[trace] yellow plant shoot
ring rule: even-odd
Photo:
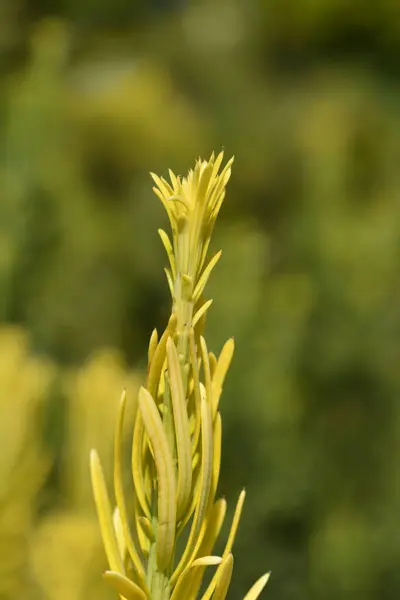
[[[223,153],[206,161],[198,160],[185,178],[180,178],[170,171],[170,181],[152,174],[155,185],[153,189],[165,208],[170,222],[171,234],[158,230],[168,256],[169,264],[166,273],[172,300],[172,313],[166,328],[160,337],[155,329],[149,342],[147,379],[138,392],[136,417],[133,429],[131,463],[135,498],[127,502],[123,486],[122,435],[127,396],[122,393],[114,446],[114,477],[115,507],[109,497],[99,457],[95,449],[91,453],[91,474],[95,500],[105,549],[110,569],[104,575],[105,579],[125,600],[224,600],[228,593],[233,567],[232,549],[245,499],[244,489],[240,494],[226,544],[221,556],[213,555],[213,549],[222,527],[226,511],[226,501],[216,497],[220,469],[222,428],[219,402],[224,382],[234,351],[234,339],[227,340],[218,358],[210,351],[203,335],[206,314],[213,302],[203,296],[206,284],[222,253],[208,257],[209,244],[231,173],[233,158],[222,168]],[[269,579],[267,573],[257,581],[246,596],[244,600],[256,600]],[[206,567],[216,569],[206,589],[201,586]],[[179,553],[177,541],[185,529],[186,544]],[[134,507],[132,513],[128,511],[128,505]]]

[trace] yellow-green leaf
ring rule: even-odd
[[[214,421],[213,428],[214,426],[213,435],[213,464],[212,483],[211,488],[210,499],[213,503],[216,493],[219,479],[221,460],[222,434],[222,425],[220,413],[218,412]]]
[[[191,565],[191,568],[195,567],[206,566],[212,566],[219,565],[222,561],[221,557],[217,556],[212,556],[208,555],[210,556],[203,556],[193,561]]]
[[[175,474],[172,458],[163,426],[157,407],[149,391],[141,387],[139,393],[139,406],[149,440],[152,446],[157,470],[158,492],[158,503],[157,544],[157,564],[160,571],[164,571],[168,566],[172,558],[175,544],[176,510]]]
[[[228,555],[231,551],[237,531],[240,519],[244,501],[245,497],[245,490],[242,490],[237,503],[230,531],[222,557],[223,561],[225,560]],[[218,570],[215,574],[205,592],[201,600],[210,600],[212,595],[214,591],[218,580],[219,575]]]
[[[193,379],[195,399],[194,412],[195,423],[194,424],[194,430],[192,440],[192,454],[195,455],[200,434],[201,424],[201,396],[199,376],[199,370],[196,350],[196,346],[194,329],[192,327],[189,332],[189,346],[191,366]]]
[[[124,573],[123,561],[121,557],[114,527],[111,507],[107,491],[102,468],[97,452],[93,449],[90,455],[91,476],[95,502],[97,510],[104,547],[109,564],[112,570],[120,573]]]
[[[194,328],[198,322],[201,318],[206,312],[211,305],[213,301],[211,298],[210,300],[206,301],[196,312],[193,317],[192,324]]]
[[[164,230],[158,228],[158,232],[168,256],[169,261],[173,278],[174,280],[176,277],[176,270],[174,252],[173,247],[168,235],[167,234]]]
[[[179,183],[178,179],[175,175],[171,169],[169,169],[169,174],[174,192],[176,194],[179,188]]]
[[[141,516],[138,518],[138,522],[144,534],[151,543],[155,540],[155,536],[151,523],[148,518],[144,517],[145,516]]]
[[[270,573],[268,573],[259,578],[246,595],[243,600],[255,600],[258,598],[268,581],[270,576]]]
[[[233,556],[230,552],[222,563],[221,562],[220,571],[216,587],[213,596],[212,595],[213,600],[224,600],[226,598],[231,580],[233,568]]]
[[[213,162],[213,169],[212,178],[214,179],[217,177],[218,173],[218,171],[222,163],[224,153],[225,152],[221,151]]]
[[[197,556],[209,555],[212,551],[219,535],[225,518],[227,505],[226,500],[221,498],[213,505],[207,516],[207,520],[204,524],[204,532],[199,547],[196,551]],[[204,574],[204,568],[202,569],[197,569],[194,577],[191,583],[191,589],[192,597],[196,598],[199,590],[201,586]]]
[[[168,216],[171,228],[175,234],[177,226],[176,221],[176,210],[173,203],[168,201],[157,187],[152,187],[153,191],[159,199],[164,207]]]
[[[221,198],[224,194],[224,189],[229,180],[231,171],[231,167],[234,161],[234,157],[232,157],[227,163],[219,175],[218,180],[216,185],[212,191],[209,202],[210,206],[215,210],[219,203]]]
[[[152,361],[153,360],[155,351],[158,344],[158,334],[157,329],[154,329],[151,335],[150,342],[149,340],[148,357],[148,368],[149,368]]]
[[[132,456],[131,460],[132,472],[132,476],[134,484],[136,496],[141,509],[148,518],[151,518],[151,513],[148,501],[146,497],[144,478],[144,467],[142,458],[144,427],[143,420],[139,410],[135,421],[132,443]]]
[[[202,444],[202,459],[201,466],[200,487],[194,517],[186,546],[180,561],[171,578],[171,584],[174,585],[180,575],[191,560],[196,547],[206,510],[211,486],[212,472],[213,441],[212,436],[211,410],[204,396],[201,401]]]
[[[143,590],[128,578],[115,571],[106,571],[103,575],[103,577],[107,583],[108,583],[122,596],[127,600],[147,600],[147,597]]]
[[[214,353],[210,351],[209,354],[210,369],[211,373],[211,378],[213,379],[215,371],[217,364],[217,359]]]
[[[197,302],[201,295],[206,285],[212,271],[215,266],[219,260],[222,253],[221,249],[213,256],[204,268],[198,280],[193,293],[193,302]]]
[[[231,552],[238,528],[242,511],[245,498],[246,494],[245,490],[243,489],[240,494],[235,510],[230,531],[228,538],[222,557],[224,558]]]
[[[207,347],[206,342],[203,336],[200,337],[201,354],[203,362],[204,377],[205,383],[207,401],[210,407],[211,411],[213,407],[212,394],[211,371],[210,369],[209,356]]]
[[[177,323],[177,318],[175,314],[172,314],[169,320],[167,327],[162,336],[154,353],[154,357],[150,366],[147,378],[146,387],[152,397],[156,399],[158,387],[166,353],[166,346],[168,338],[173,336]]]
[[[113,515],[113,521],[114,529],[118,545],[119,551],[121,557],[123,562],[125,563],[125,558],[127,553],[127,549],[125,541],[121,519],[118,507],[115,507]]]
[[[208,566],[213,566],[221,563],[221,558],[216,556],[205,556],[195,561],[184,570],[180,576],[176,584],[171,597],[171,600],[187,600],[195,597],[191,593],[193,582],[199,569],[203,570]]]
[[[151,172],[150,174],[153,180],[164,197],[165,199],[169,199],[171,195],[169,187],[165,181],[161,178],[155,174]]]
[[[145,575],[144,569],[135,546],[130,530],[123,488],[122,463],[122,446],[123,424],[126,405],[126,392],[124,391],[121,398],[115,434],[114,453],[114,484],[116,501],[123,532],[124,540],[133,564],[137,572],[141,584],[144,585]]]
[[[197,201],[199,205],[203,204],[207,197],[207,192],[208,188],[213,172],[213,164],[207,163],[203,170],[201,174],[200,179],[198,186],[198,190]]]
[[[230,338],[224,345],[218,358],[212,379],[213,412],[213,418],[217,411],[224,381],[228,370],[231,363],[234,351],[234,339]]]
[[[177,518],[180,519],[183,515],[188,505],[190,496],[192,479],[192,469],[191,460],[192,458],[188,416],[184,389],[180,365],[177,350],[173,341],[170,337],[167,342],[167,359],[174,421],[178,462],[177,504]]]

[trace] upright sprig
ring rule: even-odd
[[[222,527],[226,511],[226,499],[216,499],[220,468],[222,427],[219,402],[224,382],[234,351],[233,338],[226,342],[218,358],[208,348],[203,336],[206,313],[213,301],[204,299],[204,290],[211,273],[220,258],[221,251],[208,259],[208,249],[215,222],[224,199],[226,186],[231,174],[232,159],[221,169],[223,152],[216,157],[213,153],[208,161],[198,160],[184,179],[169,171],[170,182],[153,174],[154,191],[161,201],[168,215],[171,228],[171,237],[163,230],[158,231],[170,261],[166,273],[172,299],[172,313],[164,333],[159,337],[155,329],[151,335],[148,352],[148,371],[145,385],[140,388],[132,442],[132,475],[135,493],[132,514],[128,511],[123,487],[122,440],[126,395],[122,394],[115,437],[114,460],[114,487],[116,508],[112,510],[99,457],[94,449],[91,454],[91,474],[94,493],[104,545],[110,568],[103,576],[125,600],[194,600],[199,596],[206,567],[216,567],[213,577],[201,596],[202,600],[224,600],[229,588],[233,565],[232,549],[245,499],[245,490],[240,493],[226,544],[221,556],[213,556],[213,549]],[[265,574],[254,585],[243,600],[256,600],[266,583],[270,574]],[[178,538],[187,529],[184,548],[178,553]]]

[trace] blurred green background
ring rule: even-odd
[[[400,597],[400,62],[400,6],[397,0],[197,0],[2,0],[0,7],[0,501],[0,599],[95,600],[113,598],[99,576],[105,566],[88,478],[88,450],[96,445],[110,476],[113,424],[120,391],[127,381],[133,395],[142,378],[148,339],[154,326],[163,329],[171,306],[162,270],[166,261],[156,230],[167,223],[162,207],[151,191],[150,170],[164,175],[169,167],[183,175],[196,158],[224,148],[237,157],[213,244],[224,252],[207,291],[214,300],[208,323],[208,342],[217,353],[227,337],[235,336],[237,350],[223,397],[223,468],[220,494],[227,495],[231,509],[242,486],[248,489],[245,512],[235,550],[235,571],[229,598],[239,600],[262,571],[273,571],[264,596],[276,600],[391,600]]]

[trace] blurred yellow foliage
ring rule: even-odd
[[[113,445],[114,431],[121,390],[126,389],[129,397],[136,398],[140,383],[139,377],[135,374],[126,372],[120,354],[111,350],[103,350],[92,357],[83,369],[67,375],[65,382],[66,394],[69,400],[68,411],[68,432],[65,469],[66,485],[66,492],[64,496],[71,507],[92,513],[93,509],[93,497],[88,468],[87,457],[93,447],[101,447],[105,458],[104,469],[107,477],[111,477],[113,470]],[[133,415],[128,415],[127,422],[132,424]]]
[[[43,435],[41,418],[46,407],[44,401],[47,397],[52,402],[59,400],[50,396],[51,386],[58,372],[51,362],[31,356],[27,336],[20,328],[4,327],[0,332],[0,434],[3,450],[0,454],[0,599],[20,597],[31,598],[43,595],[50,600],[110,598],[110,592],[97,576],[104,566],[103,552],[93,503],[87,461],[88,451],[95,445],[102,449],[106,473],[111,474],[112,442],[119,397],[117,392],[125,387],[131,396],[136,398],[139,378],[135,373],[126,373],[120,354],[106,349],[92,357],[82,369],[64,375],[62,381],[67,403],[65,462],[61,471],[62,505],[39,520],[37,512],[37,499],[53,459],[42,447]],[[133,420],[132,414],[127,417],[127,428]]]
[[[66,427],[65,464],[62,469],[63,506],[43,519],[34,536],[32,555],[33,570],[37,581],[49,600],[96,599],[110,597],[110,592],[102,587],[98,574],[105,566],[102,547],[92,497],[87,456],[93,445],[101,446],[105,459],[105,472],[111,476],[111,469],[114,428],[119,399],[118,391],[126,388],[131,397],[137,397],[138,378],[135,374],[126,372],[119,354],[109,350],[103,350],[92,357],[82,369],[67,374],[64,379],[64,387],[68,402]],[[127,418],[127,424],[133,420],[133,414]]]
[[[102,548],[96,520],[92,515],[82,513],[77,510],[64,510],[51,515],[44,520],[37,530],[33,541],[32,564],[35,577],[47,599],[68,600],[83,598],[92,600],[110,598],[110,594],[98,577],[98,569],[104,569],[104,564]]]
[[[10,327],[0,330],[0,437],[2,444],[0,459],[0,598],[12,598],[26,596],[31,586],[27,569],[29,545],[29,536],[34,525],[36,496],[49,467],[49,458],[44,452],[41,446],[39,417],[43,398],[47,393],[55,371],[49,362],[30,357],[27,336],[19,329]]]

